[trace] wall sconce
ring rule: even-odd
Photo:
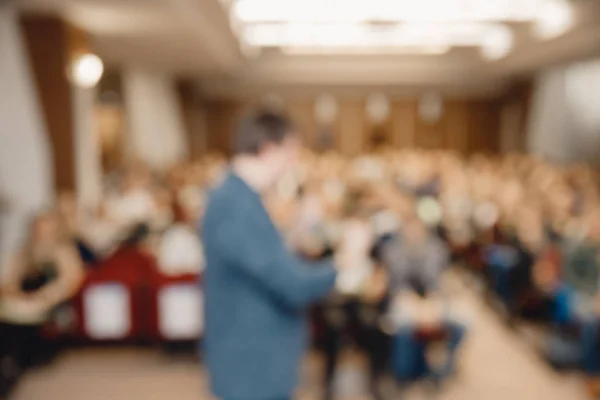
[[[384,94],[380,93],[373,93],[367,97],[366,104],[366,113],[368,117],[370,122],[377,125],[383,124],[387,119],[390,113],[390,103],[388,98]]]
[[[102,76],[104,70],[104,66],[102,60],[94,54],[89,53],[85,53],[77,56],[71,63],[69,74],[71,79],[74,84],[82,88],[92,88],[97,84]]]
[[[565,33],[573,27],[575,17],[573,8],[570,3],[564,0],[546,0],[540,7],[539,14],[534,24],[534,33],[541,39],[552,39]]]
[[[512,50],[514,43],[514,39],[512,31],[508,28],[504,26],[499,26],[492,29],[484,35],[481,50],[483,57],[491,61],[498,60],[507,56]]]

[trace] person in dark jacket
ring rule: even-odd
[[[235,154],[230,171],[220,185],[210,194],[202,226],[202,236],[205,245],[206,269],[204,280],[206,301],[205,320],[204,356],[213,393],[223,400],[272,400],[292,398],[302,356],[308,343],[305,315],[309,305],[327,295],[335,285],[337,272],[329,260],[316,268],[294,256],[286,247],[284,241],[271,220],[260,196],[273,186],[293,162],[298,144],[292,125],[285,117],[268,112],[259,112],[242,120],[235,133]]]

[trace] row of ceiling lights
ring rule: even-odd
[[[234,29],[238,32],[242,44],[250,48],[279,47],[290,53],[406,53],[441,54],[455,46],[479,47],[484,58],[494,60],[506,56],[514,47],[514,35],[512,29],[502,22],[531,22],[535,35],[542,39],[554,38],[568,31],[574,23],[573,9],[567,0],[421,0],[417,2],[404,0],[372,0],[368,2],[353,0],[233,0],[229,6]]]

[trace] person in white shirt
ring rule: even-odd
[[[102,259],[109,257],[116,248],[119,242],[124,239],[126,232],[120,227],[119,223],[111,218],[108,212],[108,203],[103,200],[97,208],[95,213],[87,217],[81,227],[82,235],[86,241],[94,250],[98,256]]]
[[[109,201],[108,210],[110,217],[117,222],[123,227],[131,227],[141,223],[149,223],[157,214],[157,205],[149,189],[140,181],[133,177],[129,177],[124,180],[121,189],[119,193],[112,196]]]
[[[204,269],[205,264],[203,246],[195,230],[196,221],[200,218],[203,207],[186,207],[176,203],[174,212],[177,222],[168,229],[164,234],[159,245],[158,254],[158,267],[161,272],[166,275],[173,276],[189,274],[200,274]]]

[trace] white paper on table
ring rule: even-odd
[[[197,284],[187,283],[181,284],[173,284],[162,289],[158,294],[159,329],[164,338],[175,340],[181,340],[198,338],[202,335],[204,326],[203,305],[203,298],[202,293]]]
[[[90,338],[102,340],[119,339],[125,338],[131,330],[131,307],[130,294],[128,290],[125,286],[118,283],[108,283],[104,284],[97,284],[89,287],[84,293],[83,300],[85,331]]]

